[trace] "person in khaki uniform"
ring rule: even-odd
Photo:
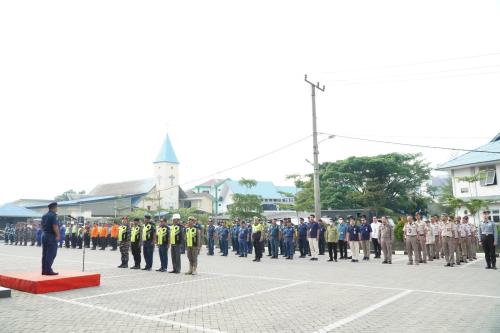
[[[455,220],[455,243],[454,248],[455,250],[454,261],[456,265],[460,265],[461,259],[461,217],[456,215]]]
[[[470,229],[470,250],[471,252],[470,256],[473,260],[477,259],[476,254],[476,227],[473,223],[469,223]],[[467,219],[468,222],[468,217],[466,217]]]
[[[415,264],[419,266],[420,258],[420,254],[418,250],[418,245],[420,242],[420,237],[419,228],[417,224],[413,220],[413,216],[409,215],[407,218],[407,225],[406,223],[403,230],[404,234],[404,240],[406,244],[407,248],[408,256],[409,260],[408,265],[413,265],[412,251],[414,253],[415,259]]]
[[[434,230],[430,224],[430,223],[427,219],[426,222],[426,230],[425,228],[426,235],[425,239],[426,239],[425,245],[427,249],[426,248],[427,251],[428,261],[433,261],[434,255],[434,245],[435,243]]]
[[[467,262],[467,236],[468,232],[467,231],[469,226],[466,224],[464,219],[462,217],[462,220],[460,224],[460,228],[457,233],[459,234],[460,240],[460,244],[461,252],[460,250],[461,258],[460,262]]]
[[[430,226],[433,230],[434,237],[435,243],[434,241],[433,258],[439,260],[440,258],[440,248],[441,248],[439,244],[439,229],[440,231],[439,224],[439,219],[437,215],[435,215],[431,217],[431,222]]]
[[[382,223],[379,229],[379,233],[378,238],[381,243],[382,250],[384,255],[384,260],[381,264],[392,264],[392,245],[394,241],[394,231],[392,226],[388,223],[387,219],[384,215],[382,218]]]
[[[415,215],[417,221],[415,223],[417,224],[419,232],[419,242],[417,246],[418,246],[419,257],[420,257],[419,263],[427,263],[426,259],[427,255],[426,237],[427,233],[426,230],[427,226],[425,222],[421,220],[421,215],[418,211]]]
[[[453,267],[453,256],[455,241],[455,236],[456,228],[454,223],[448,221],[448,215],[444,213],[441,215],[442,221],[440,225],[440,229],[439,238],[440,244],[443,244],[443,246],[446,263],[445,267]]]

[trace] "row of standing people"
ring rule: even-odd
[[[38,224],[38,226],[34,223],[29,224],[25,222],[21,222],[14,224],[16,225],[7,223],[4,232],[4,245],[20,245],[27,246],[29,242],[31,246],[41,246],[42,238],[42,231],[41,224]]]

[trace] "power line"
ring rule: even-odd
[[[448,76],[433,77],[425,78],[418,78],[402,80],[379,81],[371,82],[364,82],[348,83],[330,84],[336,86],[349,85],[370,84],[386,83],[397,82],[414,81],[423,80],[440,79],[458,77],[471,76],[489,74],[495,74],[500,73],[500,71],[495,71],[497,72],[491,72],[475,73],[458,75]]]
[[[396,65],[393,65],[377,67],[366,68],[356,69],[344,70],[327,72],[323,72],[311,73],[314,74],[327,74],[336,73],[351,72],[369,70],[373,70],[389,68],[393,68],[400,67],[417,65],[433,63],[450,61],[466,59],[481,57],[491,56],[496,55],[500,55],[500,52],[496,53],[486,54],[481,55],[477,55],[455,58],[453,58],[437,60],[421,62],[412,63]]]
[[[332,134],[325,133],[321,133],[321,134],[330,135],[335,135],[335,137],[337,137],[355,140],[374,142],[381,143],[399,145],[416,147],[427,148],[435,149],[450,150],[461,151],[474,152],[487,153],[496,154],[500,154],[500,152],[487,151],[479,150],[461,149],[457,148],[450,148],[444,147],[430,146],[422,145],[410,144],[394,142],[390,142],[378,140],[359,138],[347,136]]]
[[[398,138],[415,138],[434,139],[462,139],[466,140],[473,139],[482,139],[480,140],[490,139],[490,137],[438,137],[432,136],[434,137],[416,136],[391,136],[375,134],[373,135],[360,134],[356,134],[357,136],[361,136],[374,137],[374,136],[379,137]],[[325,133],[324,133],[320,133],[322,134],[329,135]]]
[[[437,71],[421,73],[400,74],[400,75],[381,76],[377,77],[360,78],[348,79],[342,79],[329,81],[325,81],[326,83],[335,82],[341,82],[350,81],[361,80],[378,79],[382,78],[401,77],[407,76],[424,75],[440,73],[458,71],[469,70],[487,68],[496,67],[500,66],[500,65],[491,65],[489,66],[485,66],[466,68]]]

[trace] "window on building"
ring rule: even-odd
[[[499,223],[500,221],[500,210],[492,210],[491,213],[492,220],[497,223]]]
[[[219,207],[221,207],[221,204],[219,204]]]
[[[483,171],[484,169],[485,173],[483,175],[484,178],[480,180],[480,185],[482,186],[495,185],[497,184],[496,177],[496,171],[495,166],[485,166],[487,167],[482,167],[478,170]]]
[[[469,193],[468,188],[461,188],[460,191],[461,189],[461,193],[468,193],[468,191]]]
[[[209,194],[209,191],[205,191],[204,189],[203,193],[205,193]]]
[[[151,210],[151,206],[147,206],[147,210]]]

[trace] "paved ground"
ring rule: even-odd
[[[208,257],[204,248],[199,260],[199,276],[189,276],[115,268],[119,263],[119,252],[86,250],[86,271],[101,272],[101,286],[41,295],[12,291],[11,299],[0,299],[0,332],[280,332],[322,332],[327,331],[358,332],[500,332],[500,271],[484,270],[485,260],[480,259],[468,265],[444,268],[444,259],[417,266],[406,266],[406,256],[393,256],[393,265],[382,265],[379,259],[359,263],[341,262],[326,262],[327,256],[320,256],[320,261],[311,263],[308,259],[271,260],[266,257],[259,263],[251,262],[252,258],[239,258],[231,252],[228,258],[218,256]],[[0,274],[38,270],[40,266],[41,248],[0,245]],[[54,269],[81,270],[81,250],[59,249]],[[187,270],[187,257],[182,255],[183,272]],[[159,258],[155,251],[154,269],[158,268]]]

